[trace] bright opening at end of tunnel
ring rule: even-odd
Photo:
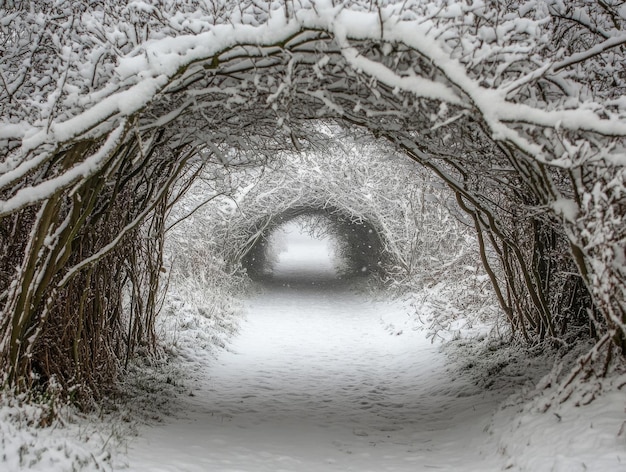
[[[333,235],[319,227],[313,230],[306,225],[306,220],[295,220],[287,223],[272,233],[268,240],[268,255],[269,253],[267,272],[270,278],[285,283],[295,282],[315,284],[319,282],[335,280],[341,278],[341,269],[344,265],[343,258],[339,255],[337,248],[338,244]]]

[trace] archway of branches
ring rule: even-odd
[[[464,15],[472,10],[472,22],[434,5],[357,2],[336,6],[326,2],[304,2],[296,7],[268,2],[267,10],[245,2],[207,18],[209,30],[175,31],[148,14],[127,19],[124,10],[109,16],[129,24],[147,36],[117,58],[113,49],[103,52],[88,84],[81,68],[68,67],[57,100],[44,120],[28,97],[28,86],[4,97],[2,144],[9,150],[0,163],[0,228],[2,239],[0,289],[3,367],[11,384],[29,386],[38,375],[45,383],[53,374],[69,384],[85,385],[95,391],[110,381],[119,367],[140,346],[153,346],[165,221],[173,201],[213,162],[227,167],[262,166],[281,152],[323,148],[327,138],[311,121],[320,119],[358,135],[374,136],[434,173],[447,186],[475,229],[479,252],[500,305],[515,333],[528,342],[568,342],[572,327],[598,342],[575,374],[592,365],[607,369],[626,352],[626,317],[623,267],[613,262],[624,256],[623,148],[626,128],[619,103],[620,87],[590,90],[578,81],[595,58],[620,63],[620,56],[602,56],[614,43],[583,51],[571,50],[558,63],[538,60],[551,49],[542,42],[546,12],[516,9],[482,10],[459,4]],[[56,32],[71,42],[77,34],[83,43],[78,61],[99,50],[102,36],[87,20],[75,28]],[[4,35],[18,47],[39,27],[25,11],[16,11],[11,18],[23,28]],[[23,83],[32,84],[59,65],[42,60],[41,67],[28,70]],[[470,42],[488,30],[498,31],[495,42]],[[572,100],[593,100],[593,108],[572,108]],[[508,46],[518,46],[519,54],[501,54]],[[130,307],[122,305],[123,293],[129,293]],[[22,80],[18,67],[10,75]]]

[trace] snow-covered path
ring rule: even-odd
[[[422,331],[401,328],[408,316],[402,307],[389,302],[375,302],[353,291],[339,281],[313,285],[271,286],[249,300],[247,320],[231,346],[207,371],[204,385],[186,400],[184,417],[144,431],[130,449],[129,464],[131,470],[170,471],[363,471],[470,470],[469,463],[479,470],[496,470],[496,454],[481,456],[487,436],[484,430],[499,399],[491,398],[461,379],[451,378],[446,370],[444,355],[426,339]]]
[[[447,369],[445,355],[427,339],[424,331],[413,329],[412,315],[398,302],[376,300],[353,289],[352,283],[339,280],[336,268],[341,265],[328,238],[313,239],[293,225],[277,233],[272,244],[276,245],[271,282],[247,301],[247,317],[238,336],[213,364],[208,365],[192,396],[184,398],[177,419],[144,430],[130,448],[128,460],[131,470],[170,471],[310,472],[346,471],[484,470],[497,470],[495,447],[485,430],[501,397],[482,392],[465,380],[453,377]]]
[[[195,363],[193,396],[179,395],[174,414],[159,424],[144,427],[130,446],[124,462],[131,471],[293,472],[474,471],[621,471],[626,460],[622,442],[623,395],[617,387],[608,392],[586,409],[567,402],[548,415],[517,407],[501,408],[510,388],[498,388],[485,392],[460,376],[458,366],[451,367],[438,345],[431,344],[422,330],[413,329],[413,314],[398,302],[373,299],[355,290],[353,284],[338,279],[336,267],[340,266],[328,240],[316,240],[287,232],[277,240],[270,282],[261,291],[247,300],[247,318],[231,345],[214,360],[199,356]],[[518,378],[522,371],[545,370],[541,356],[534,367],[530,361],[515,366],[509,374]]]

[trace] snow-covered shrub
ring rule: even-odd
[[[0,467],[4,470],[31,470],[35,471],[62,470],[111,470],[111,448],[116,444],[115,431],[107,431],[100,425],[89,424],[89,420],[97,424],[97,419],[80,417],[67,405],[62,388],[51,387],[45,395],[15,393],[8,389],[0,391]]]
[[[191,350],[200,346],[210,352],[213,346],[222,346],[237,328],[237,318],[240,313],[238,298],[245,290],[245,281],[242,275],[234,272],[228,265],[224,255],[225,248],[221,245],[229,243],[216,239],[216,224],[220,223],[219,215],[229,212],[233,192],[239,181],[222,179],[223,165],[204,162],[197,166],[192,166],[183,174],[174,190],[166,221],[163,260],[164,279],[163,290],[163,305],[158,329],[167,349],[184,350],[188,356]],[[195,345],[180,346],[179,343],[190,343],[181,332],[188,330],[194,336],[203,336],[202,340],[196,339]]]

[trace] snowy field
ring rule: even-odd
[[[59,423],[41,430],[15,420],[17,408],[2,407],[3,470],[89,470],[250,472],[391,471],[615,471],[626,470],[625,396],[620,389],[626,378],[614,377],[601,385],[602,395],[586,407],[577,407],[570,401],[543,414],[538,412],[551,390],[535,393],[532,402],[527,397],[542,374],[551,370],[545,358],[528,359],[514,350],[495,351],[487,359],[482,342],[461,336],[443,349],[441,343],[432,343],[405,303],[365,296],[354,282],[339,279],[332,243],[327,239],[317,240],[296,232],[286,232],[277,238],[272,276],[245,300],[245,319],[227,347],[216,353],[210,348],[211,326],[179,319],[177,338],[178,365],[168,374],[153,368],[138,374],[138,383],[145,383],[128,406],[142,412],[125,425],[119,414],[106,416],[100,424],[92,418],[73,418],[66,427]]]

